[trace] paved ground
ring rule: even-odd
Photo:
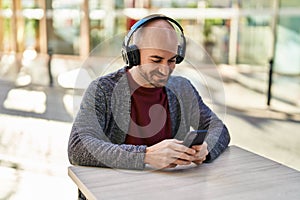
[[[69,101],[71,92],[56,85],[52,87],[32,85],[17,88],[14,83],[0,79],[0,152],[0,199],[16,200],[21,199],[57,199],[56,195],[60,194],[59,199],[76,199],[77,191],[76,187],[67,175],[67,168],[69,164],[66,153],[67,145],[72,119],[70,108],[73,101]],[[300,171],[300,131],[300,107],[288,101],[284,101],[279,98],[273,99],[271,108],[266,106],[266,95],[257,89],[246,87],[248,79],[240,73],[227,74],[223,74],[224,81],[223,85],[225,94],[226,114],[222,116],[230,131],[232,138],[231,144],[237,145],[296,169]]]
[[[76,199],[77,191],[75,186],[69,178],[67,174],[67,168],[69,164],[67,157],[67,143],[71,125],[72,118],[67,112],[63,104],[63,94],[60,89],[50,88],[43,90],[47,96],[46,111],[43,113],[20,111],[5,108],[7,98],[3,98],[11,91],[16,89],[16,88],[11,88],[12,84],[1,82],[1,93],[0,120],[1,124],[0,129],[0,186],[0,199],[10,199],[15,200],[20,199],[57,199],[57,194],[59,194],[59,199]],[[19,97],[18,101],[23,101],[27,97]],[[34,91],[42,91],[41,89],[35,88],[30,89]],[[26,88],[17,88],[19,90]],[[30,100],[35,102],[35,99]]]

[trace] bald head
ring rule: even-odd
[[[156,49],[165,50],[176,54],[177,53],[178,43],[178,39],[177,34],[174,28],[171,23],[167,20],[161,19],[157,19],[147,23],[135,32],[133,36],[133,43],[140,49]]]
[[[158,28],[169,29],[174,30],[174,28],[172,24],[167,20],[163,19],[155,19],[145,24],[143,27],[154,27]]]

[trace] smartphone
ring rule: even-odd
[[[193,131],[189,131],[185,137],[183,142],[183,146],[184,145],[188,147],[190,147],[194,145],[201,145],[204,141],[207,134],[207,130],[195,130]]]

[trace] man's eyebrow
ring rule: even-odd
[[[159,59],[165,59],[163,57],[156,55],[152,55],[149,57]],[[178,56],[177,55],[174,56],[169,59],[170,60],[174,59]]]
[[[156,55],[152,55],[149,57],[159,59],[163,59],[163,57]]]

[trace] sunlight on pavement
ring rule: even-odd
[[[23,89],[13,89],[8,92],[8,93],[7,97],[3,104],[6,109],[18,110],[21,111],[39,113],[44,113],[46,110],[46,100],[47,98],[45,93],[41,91],[31,91]]]
[[[24,86],[29,85],[32,81],[32,80],[31,76],[23,72],[24,73],[20,72],[15,82],[16,84],[16,85],[20,86]]]
[[[51,176],[46,174],[25,170],[18,170],[10,168],[0,167],[0,173],[2,181],[6,181],[5,186],[0,188],[0,199],[18,200],[29,199],[36,200],[41,199],[46,200],[57,199],[62,199],[69,200],[77,198],[77,190],[75,185],[72,181],[67,175],[63,176]]]
[[[88,72],[84,69],[80,68],[81,69],[76,69],[63,73],[58,76],[58,83],[61,87],[66,88],[67,88],[86,89],[92,80],[92,79]]]
[[[0,122],[1,120],[0,132],[0,199],[13,200],[29,199],[33,200],[46,199],[76,199],[77,195],[77,187],[68,176],[67,172],[67,168],[70,164],[67,155],[67,147],[71,123],[42,119],[4,115],[0,114]]]

